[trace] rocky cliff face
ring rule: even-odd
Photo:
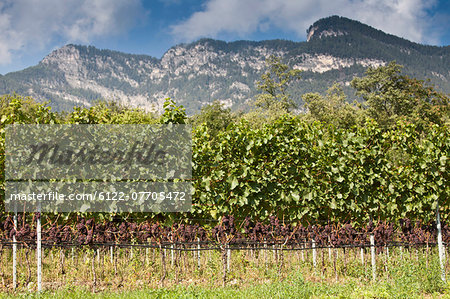
[[[256,83],[266,68],[265,60],[271,55],[279,56],[292,67],[304,71],[303,80],[291,89],[293,96],[299,100],[302,93],[310,91],[323,92],[332,82],[337,81],[346,85],[356,75],[361,75],[365,67],[385,65],[396,54],[384,55],[374,53],[363,44],[358,45],[359,50],[355,52],[352,43],[364,42],[364,38],[352,39],[352,28],[334,23],[327,19],[332,25],[316,22],[308,31],[308,42],[298,43],[286,41],[240,42],[229,43],[208,39],[204,39],[194,43],[178,45],[170,49],[159,59],[144,55],[135,55],[83,46],[67,45],[51,53],[36,66],[23,71],[9,74],[0,79],[0,93],[8,93],[13,91],[32,96],[40,100],[51,99],[56,109],[68,109],[74,105],[90,106],[96,98],[115,100],[125,104],[150,110],[161,110],[165,97],[171,97],[177,102],[185,106],[190,114],[195,113],[204,105],[218,99],[226,106],[236,109],[244,106],[257,93]],[[441,82],[448,82],[450,74],[437,68],[429,71]],[[370,37],[370,44],[376,42],[379,47],[387,48],[383,42]],[[448,49],[444,49],[444,62],[448,64]],[[389,46],[390,48],[404,51],[405,47]],[[407,50],[415,54],[418,50],[410,46]],[[410,70],[414,70],[414,63],[411,62]]]
[[[315,26],[312,26],[308,31],[307,38],[307,42],[308,42],[313,38],[319,38],[319,39],[323,37],[333,37],[340,36],[348,34],[348,32],[343,31],[339,30],[335,31],[331,29],[329,30],[319,30],[319,27]]]

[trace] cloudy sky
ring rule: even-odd
[[[165,51],[177,43],[188,42],[204,37],[210,37],[230,41],[243,39],[252,40],[259,40],[280,38],[303,42],[306,37],[306,30],[315,20],[332,15],[339,15],[360,21],[387,32],[416,42],[441,46],[450,44],[450,0],[198,0],[24,0],[0,0],[0,74],[23,69],[36,64],[51,51],[69,43],[88,45],[131,53],[151,55],[160,58]]]

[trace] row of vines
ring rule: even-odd
[[[449,160],[448,156],[450,143],[448,127],[435,125],[426,131],[418,131],[414,125],[400,122],[393,129],[382,129],[374,122],[367,122],[364,126],[347,129],[339,129],[319,123],[308,123],[296,117],[287,115],[260,128],[253,128],[244,121],[232,124],[212,137],[206,125],[193,129],[193,206],[190,214],[174,213],[162,215],[148,214],[139,216],[168,223],[196,221],[202,223],[209,219],[219,219],[226,215],[233,215],[242,222],[247,217],[255,221],[268,221],[271,216],[288,223],[307,225],[324,225],[328,223],[351,223],[355,227],[365,227],[370,221],[394,223],[397,227],[401,218],[430,223],[435,217],[436,208],[439,203],[443,221],[448,223],[450,216]],[[142,123],[153,123],[154,119],[146,118],[144,113],[130,110],[113,111],[107,108],[76,109],[63,118],[52,113],[49,108],[42,104],[25,105],[23,99],[14,98],[2,104],[0,153],[1,173],[0,187],[4,190],[4,129],[6,125],[17,123],[128,123],[139,118]],[[168,105],[162,118],[166,123],[172,119],[180,119],[181,109],[173,105]],[[95,218],[102,220],[115,215],[94,214]],[[58,220],[76,219],[78,217],[65,215]],[[53,220],[57,215],[45,215]]]
[[[419,219],[427,222],[434,218],[436,206],[439,201],[444,219],[448,219],[450,206],[449,165],[448,157],[450,142],[448,128],[434,126],[425,134],[419,133],[413,125],[400,123],[394,129],[383,131],[374,123],[367,123],[362,127],[346,130],[327,127],[318,123],[308,124],[294,117],[284,117],[261,129],[252,129],[244,123],[233,126],[221,133],[212,141],[206,128],[201,128],[195,132],[193,154],[195,195],[193,212],[200,217],[204,215],[213,216],[231,214],[241,217],[248,216],[255,218],[275,215],[287,221],[299,221],[306,223],[333,221],[349,221],[363,226],[371,220],[396,222],[401,218]]]
[[[127,221],[117,222],[106,221],[100,222],[93,219],[79,218],[76,225],[60,224],[54,222],[45,224],[42,233],[42,241],[44,246],[59,246],[66,247],[86,245],[91,247],[121,245],[141,245],[166,246],[174,244],[201,244],[208,247],[225,245],[243,248],[265,244],[297,247],[301,245],[308,247],[313,239],[316,245],[322,247],[366,247],[370,246],[369,236],[373,233],[377,246],[430,246],[436,244],[436,226],[432,224],[425,224],[419,221],[413,223],[408,219],[402,219],[397,227],[392,223],[383,222],[377,223],[370,222],[365,226],[356,229],[349,223],[343,225],[334,223],[307,226],[282,223],[277,217],[271,217],[267,223],[253,221],[248,217],[238,224],[233,216],[224,216],[219,223],[209,228],[195,224],[185,224],[175,223],[170,226],[148,221],[140,222],[131,222]],[[12,217],[8,216],[0,225],[0,244],[7,245],[12,244],[14,235],[19,244],[27,244],[33,247],[36,243],[36,232],[35,221],[27,221],[19,214],[18,227],[14,226]],[[450,227],[446,224],[443,228],[443,242],[450,244]]]

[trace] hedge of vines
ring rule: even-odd
[[[383,130],[374,122],[368,122],[363,126],[350,129],[339,129],[319,123],[306,123],[299,118],[287,115],[256,130],[245,122],[233,124],[215,136],[210,136],[207,127],[201,126],[193,131],[193,185],[195,189],[192,212],[187,214],[177,213],[166,215],[146,214],[147,218],[164,218],[173,222],[185,219],[219,219],[226,215],[233,215],[238,219],[243,219],[247,216],[256,221],[264,221],[273,216],[290,223],[299,222],[304,224],[332,222],[338,223],[351,222],[355,226],[365,226],[371,220],[397,223],[402,219],[420,220],[427,223],[434,219],[436,206],[439,201],[441,215],[444,221],[450,219],[449,153],[450,140],[448,127],[433,126],[425,132],[419,132],[414,125],[400,122],[395,128]],[[1,116],[0,164],[2,170],[0,188],[4,189],[4,126],[13,123],[53,123],[59,121],[49,108],[39,104],[31,111],[24,111],[21,100],[11,100],[5,110],[10,112]],[[87,119],[88,123],[128,123],[131,116],[111,119],[106,112],[92,113],[77,108],[65,121],[72,123]]]
[[[418,132],[412,124],[399,123],[397,127],[386,131],[381,130],[373,121],[364,126],[347,130],[328,127],[318,123],[308,124],[295,117],[285,117],[260,129],[251,129],[248,124],[242,123],[230,127],[212,140],[206,128],[200,128],[194,134],[194,174],[195,198],[194,213],[200,216],[209,215],[214,216],[230,214],[240,217],[250,216],[256,219],[266,218],[272,214],[289,221],[301,221],[305,223],[333,221],[340,222],[350,221],[360,225],[367,224],[371,219],[379,221],[397,221],[404,218],[419,219],[427,222],[434,219],[436,206],[439,200],[442,217],[447,220],[449,216],[450,187],[448,181],[450,171],[448,157],[450,142],[448,128],[435,126],[425,133]]]

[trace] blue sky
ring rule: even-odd
[[[0,0],[0,74],[23,69],[36,64],[51,51],[69,43],[89,45],[104,49],[111,49],[129,53],[146,54],[159,58],[171,47],[179,43],[194,41],[202,37],[210,37],[228,41],[241,40],[287,39],[297,41],[304,41],[306,37],[306,30],[315,20],[332,15],[340,15],[363,22],[383,31],[420,43],[443,46],[450,44],[450,0],[254,0],[74,0]]]

